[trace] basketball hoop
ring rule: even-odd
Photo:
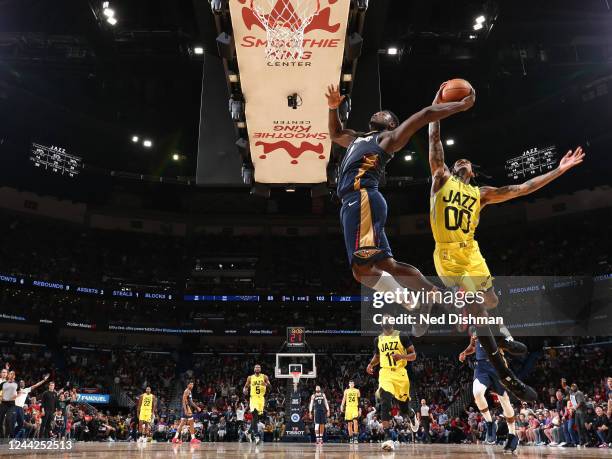
[[[296,61],[302,58],[304,50],[303,46],[305,29],[320,11],[320,0],[250,0],[250,8],[265,29],[267,38],[265,52],[267,62],[288,61]]]
[[[293,382],[294,391],[297,391],[297,389],[302,372],[300,371],[291,371],[291,375]]]

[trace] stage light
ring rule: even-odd
[[[175,161],[179,161],[180,157],[180,155],[175,153],[175,154],[172,155],[172,159]]]
[[[413,157],[412,158],[412,154],[407,154],[404,156],[404,160],[408,162],[408,161],[412,161]]]
[[[481,15],[475,19],[476,24],[480,24],[484,23],[486,19],[484,15]]]
[[[394,47],[390,47],[389,49],[388,47],[387,54],[390,55],[397,55],[398,53],[398,48]]]
[[[472,40],[477,38],[477,36],[473,34],[470,34],[469,36],[469,40],[470,39]]]
[[[481,30],[483,28],[483,24],[481,23],[476,23],[475,25],[474,23],[473,29],[476,31]]]
[[[102,7],[105,9],[109,7],[109,1],[105,1],[102,3]]]
[[[200,46],[197,46],[196,48],[195,46],[193,50],[195,55],[203,55],[204,53],[204,48]]]
[[[450,138],[446,140],[446,144],[447,146],[451,146],[455,144],[455,140]]]
[[[117,24],[117,19],[113,17],[109,17],[107,20],[107,21],[110,25],[114,25],[113,26]]]
[[[103,9],[103,13],[107,18],[111,18],[114,17],[115,13],[115,12],[112,8],[106,7]]]
[[[286,188],[286,192],[295,192],[296,190],[296,188],[294,187],[290,187],[292,186]]]
[[[153,144],[151,140],[147,139],[143,140],[143,146],[147,148],[151,148]]]
[[[132,142],[137,143],[139,141],[139,137],[135,135],[133,136],[132,137]]]

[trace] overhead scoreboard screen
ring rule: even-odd
[[[507,160],[505,166],[508,177],[516,180],[533,177],[549,171],[555,168],[557,157],[557,151],[555,146],[542,147],[544,148],[535,147],[525,151],[519,156]]]
[[[33,162],[34,166],[50,172],[74,177],[79,174],[83,166],[81,157],[67,153],[65,148],[52,145],[47,146],[32,142],[30,160]]]

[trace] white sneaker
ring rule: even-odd
[[[551,447],[559,446],[558,445],[558,443],[554,442],[552,442],[548,445]]]
[[[394,443],[392,440],[388,440],[383,443],[382,444],[381,446],[384,451],[393,451],[395,448]]]
[[[258,435],[255,440],[256,445],[258,445],[260,442],[260,438]]]

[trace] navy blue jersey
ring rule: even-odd
[[[481,345],[479,341],[477,339],[476,343],[475,354],[475,359],[478,361],[485,361],[489,362],[488,354],[487,354],[485,350]]]
[[[340,164],[337,192],[338,197],[342,199],[346,194],[363,189],[377,189],[384,172],[385,167],[393,155],[384,151],[379,145],[378,140],[381,133],[376,133],[363,137],[357,137],[349,146],[345,155]]]
[[[325,398],[323,394],[321,393],[315,393],[313,397],[313,409],[316,411],[323,411],[321,412],[327,411],[327,408]]]

